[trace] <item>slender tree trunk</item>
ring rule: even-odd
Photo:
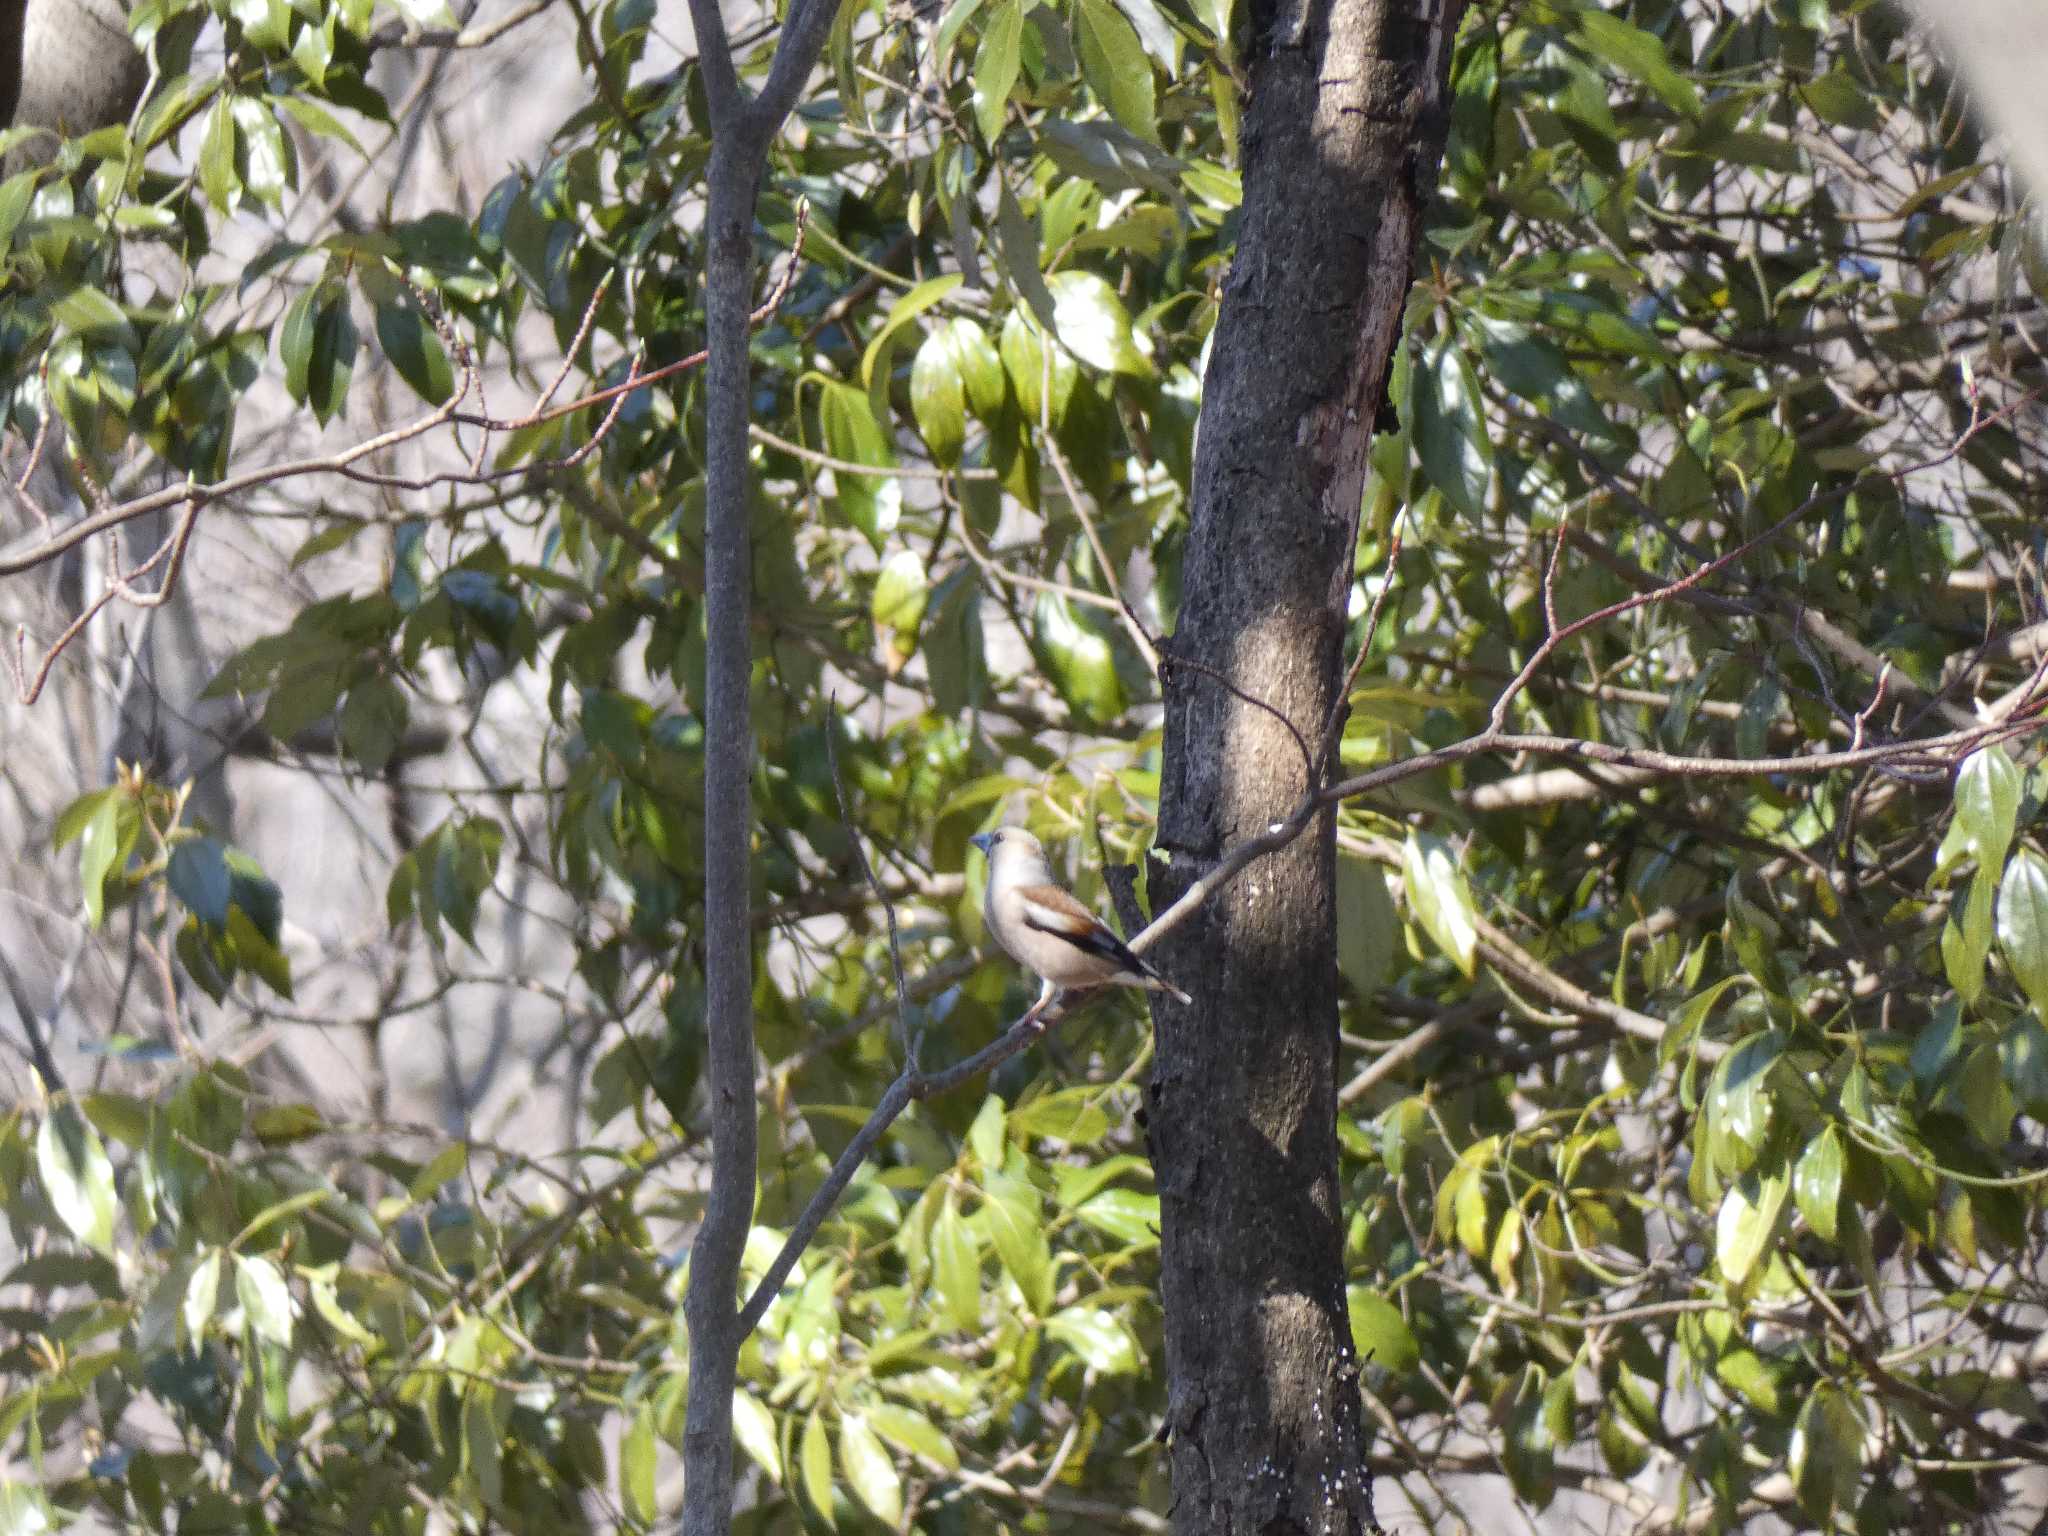
[[[713,1173],[704,1220],[692,1246],[686,1321],[691,1343],[686,1439],[685,1533],[714,1536],[728,1529],[732,1507],[732,1400],[741,1335],[734,1296],[753,1207],[756,1140],[749,877],[753,743],[751,728],[750,545],[747,508],[748,303],[754,267],[752,229],[762,156],[747,136],[735,133],[714,148],[709,174],[707,221],[707,428],[705,858],[706,1013]]]
[[[706,491],[705,951],[707,1059],[712,1154],[705,1217],[693,1243],[685,1312],[690,1352],[685,1434],[683,1536],[726,1536],[732,1519],[733,1402],[738,1354],[746,1338],[735,1292],[754,1207],[756,1166],[755,1050],[750,902],[751,786],[754,758],[750,705],[752,552],[749,507],[749,317],[754,275],[754,210],[769,150],[822,50],[838,0],[792,0],[766,79],[755,96],[738,79],[716,0],[690,0],[713,125],[706,220]]]
[[[1231,846],[1287,816],[1310,776],[1295,736],[1272,714],[1233,697],[1183,656],[1285,715],[1312,751],[1337,700],[1351,571],[1371,433],[1410,285],[1413,246],[1444,144],[1449,49],[1464,0],[1251,0],[1242,231],[1207,369],[1180,620],[1170,645],[1160,845],[1169,862],[1152,875],[1155,911],[1180,894]],[[1348,1329],[1336,1152],[1336,993],[1333,826],[1328,818],[1215,897],[1170,940],[1167,968],[1196,998],[1162,1018],[1148,1118],[1162,1211],[1162,1261],[1176,1533],[1354,1533],[1374,1529],[1358,1377]]]

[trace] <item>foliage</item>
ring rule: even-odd
[[[354,779],[396,787],[412,727],[537,680],[547,735],[495,788],[460,789],[388,859],[387,943],[452,991],[465,956],[498,954],[514,881],[560,895],[575,974],[488,977],[558,989],[565,1040],[591,1059],[572,1138],[441,1138],[311,1101],[279,1074],[195,1044],[291,996],[277,887],[173,789],[133,772],[51,814],[87,919],[208,994],[105,1044],[117,1082],[20,1106],[0,1133],[16,1265],[0,1435],[36,1480],[6,1490],[7,1529],[73,1510],[128,1528],[642,1528],[663,1518],[688,1364],[676,1308],[698,1193],[702,499],[696,373],[560,413],[490,417],[518,395],[567,401],[687,357],[700,343],[695,179],[708,153],[696,67],[648,64],[659,18],[646,0],[569,10],[586,97],[536,164],[507,168],[474,211],[292,225],[315,159],[348,169],[393,155],[404,105],[372,64],[448,20],[346,0],[145,0],[131,19],[156,68],[137,116],[0,185],[0,371],[23,444],[47,411],[69,436],[82,488],[250,476],[308,522],[294,561],[320,591],[215,680],[288,755],[326,732]],[[2004,1504],[2013,1468],[2038,1462],[2039,1122],[2048,1112],[2048,882],[2037,755],[2019,734],[1973,752],[1754,773],[1475,758],[1346,806],[1340,816],[1346,1245],[1354,1333],[1391,1424],[1374,1464],[1434,1521],[1450,1474],[1499,1471],[1520,1501],[1613,1500],[1647,1525],[1964,1526]],[[2042,643],[2019,626],[2040,550],[2026,407],[2044,269],[2021,217],[1929,59],[1872,3],[1516,0],[1475,8],[1459,44],[1452,138],[1373,463],[1352,608],[1389,596],[1341,744],[1345,770],[1365,772],[1469,737],[1549,631],[1761,540],[1728,570],[1574,636],[1513,701],[1515,730],[1688,759],[1781,758],[1937,735],[2027,680]],[[850,5],[765,190],[762,254],[788,249],[803,196],[813,225],[791,293],[755,339],[760,1121],[757,1275],[916,1037],[928,1065],[986,1044],[1032,990],[980,946],[972,836],[1014,810],[1068,856],[1082,896],[1144,847],[1157,802],[1158,686],[1140,640],[1173,628],[1204,353],[1235,243],[1237,47],[1227,5],[957,0],[916,18]],[[1119,999],[975,1090],[913,1108],[859,1177],[741,1358],[750,1529],[1156,1529],[1166,1504],[1155,1263],[1159,1208],[1135,1117],[1147,1037]],[[467,413],[350,466],[292,472],[237,421],[276,384],[339,444],[434,409]],[[890,945],[853,838],[900,909],[910,1016],[896,1020]],[[238,505],[173,494],[208,530]]]

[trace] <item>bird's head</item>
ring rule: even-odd
[[[991,876],[1027,882],[1051,880],[1050,867],[1042,845],[1035,835],[1020,827],[1005,827],[973,837],[969,841],[988,859]]]

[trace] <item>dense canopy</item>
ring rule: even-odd
[[[8,867],[0,928],[17,1104],[0,1126],[0,1196],[11,1234],[0,1367],[1,1533],[77,1514],[125,1530],[640,1530],[672,1521],[688,1357],[678,1305],[703,1191],[703,200],[711,112],[683,11],[644,0],[438,7],[424,0],[139,0],[127,22],[151,69],[132,115],[63,140],[26,126],[0,137],[0,377],[12,498],[0,516],[0,615],[28,626],[0,729]],[[2048,873],[2035,719],[2047,690],[2036,425],[2047,276],[2033,221],[1931,50],[1867,0],[1476,0],[1456,42],[1449,137],[1372,458],[1350,597],[1353,674],[1336,775],[1346,1281],[1385,1526],[1645,1530],[2020,1530],[2043,1513],[2041,1123],[2048,1111]],[[1238,240],[1243,11],[1208,0],[849,2],[767,168],[754,235],[765,269],[752,372],[758,1194],[750,1285],[908,1056],[939,1070],[994,1040],[1036,991],[981,935],[979,831],[1020,821],[1104,913],[1159,816],[1161,649],[1176,627],[1203,371]],[[1158,1197],[1137,1108],[1153,1042],[1137,1000],[1115,995],[1071,1013],[1043,1044],[897,1118],[759,1320],[733,1401],[744,1530],[1166,1530]],[[742,74],[764,72],[778,29],[771,13],[733,35]]]

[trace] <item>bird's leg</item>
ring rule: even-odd
[[[1033,1023],[1039,1019],[1042,1012],[1058,995],[1059,989],[1049,980],[1042,980],[1042,989],[1040,994],[1019,1022],[1020,1025]]]

